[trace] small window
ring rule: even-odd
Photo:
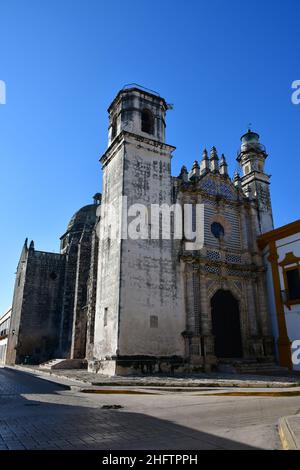
[[[299,268],[296,268],[292,269],[286,270],[286,275],[288,291],[288,299],[292,301],[300,300],[300,283]]]
[[[249,174],[250,172],[250,165],[247,165],[245,168],[245,174]]]
[[[153,115],[151,111],[147,109],[145,109],[142,111],[141,122],[141,131],[149,134],[153,134],[154,132],[154,120]]]
[[[150,328],[158,328],[158,318],[157,316],[151,315],[150,318]]]
[[[108,312],[108,308],[107,306],[104,310],[104,326],[107,326]]]
[[[116,137],[117,133],[117,118],[114,118],[112,123],[111,136],[111,140],[112,140]]]

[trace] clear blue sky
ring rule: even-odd
[[[107,108],[117,91],[125,84],[135,82],[157,91],[175,106],[167,117],[167,142],[177,147],[173,161],[173,174],[177,174],[184,163],[190,168],[193,160],[201,157],[203,147],[214,145],[227,156],[232,174],[236,167],[235,159],[240,137],[250,121],[268,150],[268,172],[272,174],[272,197],[276,227],[299,218],[299,133],[300,107],[291,104],[291,82],[300,78],[300,2],[296,0],[169,0],[27,0],[1,0],[0,53],[0,79],[7,83],[7,105],[0,105],[0,154],[1,158],[0,189],[1,221],[0,244],[0,314],[10,305],[17,263],[25,237],[35,240],[36,249],[55,251],[59,248],[58,240],[73,213],[83,205],[91,202],[92,195],[101,189],[101,171],[98,159],[107,144]]]

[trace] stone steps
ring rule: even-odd
[[[247,361],[240,361],[229,363],[224,363],[220,362],[218,366],[219,370],[224,372],[242,374],[255,375],[259,374],[268,375],[283,375],[287,373],[288,369],[280,366],[273,362],[259,362],[251,360]]]
[[[53,359],[39,365],[40,368],[46,369],[50,369],[54,368],[54,366],[58,364],[62,361],[64,361],[64,359]]]
[[[87,361],[83,359],[60,359],[56,358],[58,359],[53,359],[39,365],[39,368],[46,370],[65,369],[86,369],[87,367]]]

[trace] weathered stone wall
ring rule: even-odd
[[[60,341],[58,355],[64,358],[84,358],[85,356],[87,325],[87,289],[91,260],[92,234],[96,221],[97,204],[90,204],[77,211],[71,219],[66,232],[61,238],[61,251],[64,255],[66,260],[63,287],[62,312],[60,330]]]
[[[184,341],[181,334],[185,328],[185,319],[183,302],[182,281],[178,259],[173,240],[151,240],[149,232],[149,240],[133,240],[129,238],[122,241],[121,268],[121,287],[119,355],[126,361],[126,355],[134,361],[140,356],[159,357],[184,356]],[[162,145],[157,147],[150,141],[139,142],[136,138],[127,138],[125,156],[124,187],[124,193],[127,197],[128,206],[139,203],[145,205],[151,215],[151,204],[172,204],[171,152],[169,147]],[[149,219],[149,229],[151,228]]]
[[[194,364],[203,364],[206,368],[218,363],[214,350],[214,338],[212,330],[211,313],[211,300],[214,294],[220,289],[230,291],[239,303],[241,332],[244,358],[260,358],[272,356],[272,340],[266,297],[265,275],[262,259],[257,247],[256,238],[260,232],[258,208],[255,201],[248,201],[241,192],[236,191],[230,180],[216,174],[209,174],[197,183],[182,185],[181,203],[204,203],[204,245],[202,249],[194,253],[184,252],[182,258],[185,264],[185,290],[187,319],[186,354]],[[219,239],[214,236],[211,230],[212,222],[219,222],[225,228],[225,235]],[[194,355],[198,349],[200,358]],[[222,314],[226,315],[226,308]]]
[[[71,355],[72,359],[86,358],[86,346],[87,324],[87,294],[88,280],[90,272],[91,262],[92,230],[84,230],[79,240],[77,262],[75,287],[74,308],[72,334]]]
[[[92,360],[94,356],[94,344],[95,322],[96,303],[98,264],[99,239],[95,228],[92,233],[91,252],[91,258],[90,269],[87,288],[87,326],[86,349],[86,357],[88,361]]]
[[[71,353],[72,335],[75,293],[76,277],[78,253],[78,233],[76,236],[72,237],[69,243],[67,251],[65,255],[65,267],[64,278],[62,281],[63,287],[62,310],[60,325],[60,338],[58,354],[60,358],[69,358]]]
[[[64,257],[59,254],[36,251],[33,247],[30,247],[27,253],[26,273],[23,283],[23,289],[17,286],[15,295],[16,297],[15,307],[13,307],[12,322],[11,329],[15,329],[17,319],[20,311],[19,328],[15,330],[11,347],[16,346],[16,350],[15,363],[22,363],[26,362],[35,363],[39,363],[54,357],[58,347],[61,306],[62,284],[64,268]],[[9,363],[14,362],[14,357],[10,354],[8,359]]]
[[[94,354],[95,358],[100,361],[107,358],[115,357],[118,351],[119,325],[119,306],[120,260],[121,242],[120,238],[121,222],[120,217],[114,217],[109,219],[110,215],[106,210],[110,204],[118,211],[123,190],[123,175],[124,153],[124,146],[118,143],[107,155],[107,159],[104,163],[103,170],[102,203],[101,220],[99,230],[100,234],[98,264],[98,276],[96,310],[95,321]],[[114,236],[112,226],[115,222],[116,229]],[[114,366],[112,363],[112,373],[114,373]],[[98,367],[94,363],[93,367]]]
[[[23,247],[17,269],[16,276],[13,299],[12,308],[11,320],[8,341],[6,357],[6,363],[11,365],[15,363],[16,359],[20,324],[22,311],[23,301],[23,297],[26,274],[28,254],[27,238]]]

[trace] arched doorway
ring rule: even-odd
[[[240,322],[239,307],[239,303],[229,290],[218,290],[212,298],[211,302],[212,332],[215,337],[215,355],[220,358],[239,358],[243,356]]]

